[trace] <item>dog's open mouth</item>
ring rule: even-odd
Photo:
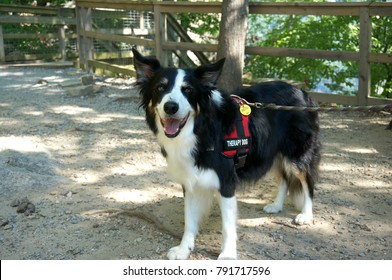
[[[174,138],[175,137],[179,134],[181,130],[185,125],[188,119],[189,115],[189,112],[188,115],[185,117],[181,119],[171,118],[166,118],[162,119],[161,117],[161,123],[164,129],[165,135],[170,138]]]

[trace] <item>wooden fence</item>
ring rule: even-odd
[[[188,42],[176,42],[168,40],[167,29],[167,17],[172,13],[220,13],[222,8],[220,2],[174,2],[111,0],[76,0],[78,19],[78,33],[81,45],[80,54],[81,63],[88,68],[101,66],[94,58],[92,40],[96,39],[126,42],[130,44],[146,46],[155,49],[155,54],[163,63],[167,65],[167,51],[180,50],[186,50],[202,52],[215,52],[219,49],[217,44],[199,44]],[[372,105],[392,102],[390,99],[369,97],[371,81],[370,63],[392,63],[392,54],[371,53],[371,17],[376,16],[392,16],[392,3],[264,3],[256,3],[250,2],[249,7],[250,14],[265,14],[296,15],[356,16],[360,18],[359,52],[347,51],[313,50],[292,48],[246,47],[245,52],[247,54],[266,56],[305,58],[358,62],[359,67],[358,74],[359,84],[357,96],[348,96],[317,93],[312,93],[320,102],[333,102],[352,105]],[[154,12],[155,24],[155,40],[143,39],[130,36],[124,36],[98,33],[92,29],[91,18],[91,11],[95,8],[105,8],[150,11]]]
[[[66,56],[66,41],[70,39],[76,39],[76,34],[67,34],[65,28],[67,26],[76,26],[76,21],[74,9],[59,8],[43,7],[10,5],[0,4],[0,62],[19,60],[51,59],[56,59],[65,60]],[[26,53],[22,54],[6,55],[4,40],[22,40],[25,39],[55,40],[58,40],[58,50],[53,53],[33,54]],[[4,33],[2,26],[5,24],[15,24],[28,26],[31,25],[38,25],[57,26],[57,33],[42,34],[40,33]]]
[[[2,45],[2,38],[8,38],[23,35],[2,34],[1,23],[38,23],[44,21],[43,23],[59,25],[59,35],[50,35],[62,37],[61,26],[77,24],[77,30],[79,57],[81,66],[87,69],[102,68],[115,72],[133,75],[135,71],[97,60],[97,55],[94,51],[94,41],[99,40],[113,42],[118,42],[147,47],[155,49],[155,54],[164,64],[168,63],[168,52],[181,51],[191,51],[201,54],[205,52],[215,52],[219,49],[217,44],[199,44],[188,41],[180,42],[170,40],[168,34],[168,27],[172,21],[171,13],[220,13],[222,8],[221,2],[184,2],[152,1],[106,0],[76,0],[76,19],[63,14],[59,9],[40,11],[46,13],[46,17],[25,17],[21,20],[15,16],[0,15],[0,62],[4,57],[4,49]],[[358,16],[360,20],[359,52],[349,51],[314,50],[307,49],[260,47],[247,46],[245,50],[246,54],[263,56],[305,58],[344,61],[354,61],[358,63],[358,76],[359,84],[357,96],[347,96],[331,94],[312,93],[320,102],[332,102],[351,105],[368,105],[388,103],[392,103],[391,99],[369,97],[371,80],[370,69],[370,63],[392,63],[392,54],[372,53],[371,48],[371,22],[373,16],[392,16],[392,3],[271,3],[258,3],[250,2],[249,7],[250,14],[256,14],[265,15],[269,14],[290,15]],[[154,39],[131,35],[117,35],[94,28],[93,12],[100,10],[153,12],[154,16]],[[20,12],[36,14],[38,7],[31,7],[31,12],[24,7]],[[9,9],[15,11],[0,4],[0,12]],[[44,36],[36,34],[32,35],[27,34],[23,36]],[[58,52],[63,53],[62,48]]]

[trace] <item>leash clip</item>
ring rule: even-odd
[[[261,103],[257,102],[255,103],[253,103],[253,105],[254,107],[259,109],[265,107],[265,105]]]
[[[240,106],[245,104],[249,106],[254,107],[259,109],[260,108],[266,108],[267,106],[268,105],[258,102],[253,102],[255,103],[249,102],[245,99],[236,95],[231,95],[231,97],[237,100]]]

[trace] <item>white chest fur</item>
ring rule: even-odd
[[[163,129],[159,127],[157,136],[159,144],[163,147],[166,152],[167,167],[169,176],[175,181],[185,187],[187,191],[198,191],[194,188],[213,189],[218,190],[220,187],[219,179],[215,171],[211,169],[200,168],[196,166],[193,154],[196,147],[197,141],[196,135],[193,132],[193,119],[190,117],[187,123],[177,137],[173,138],[169,138],[164,134]]]

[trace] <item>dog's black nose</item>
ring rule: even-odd
[[[170,101],[169,101],[164,104],[164,109],[165,113],[169,114],[167,115],[172,115],[176,113],[178,111],[179,107],[179,106],[176,102]]]

